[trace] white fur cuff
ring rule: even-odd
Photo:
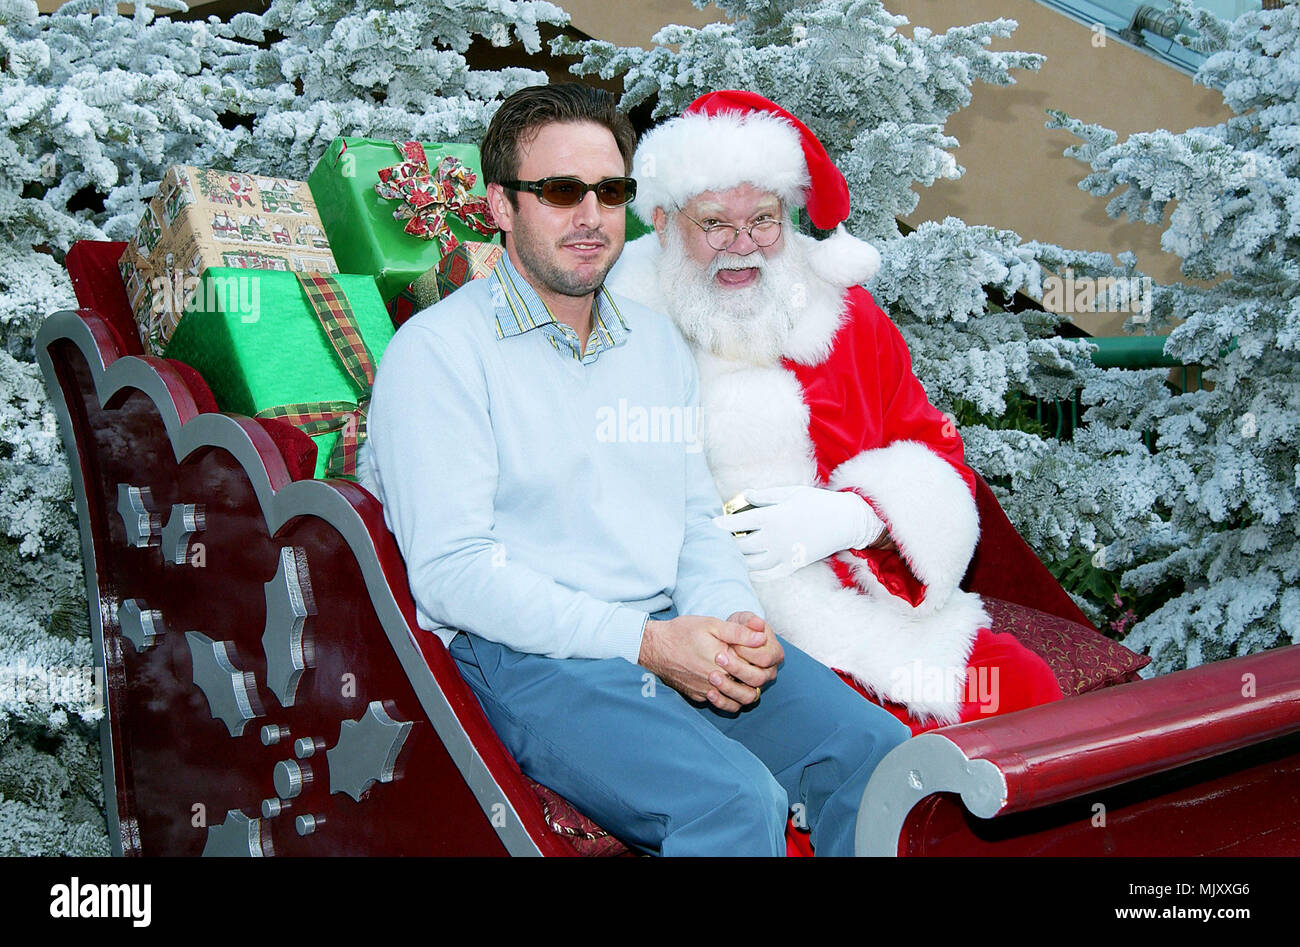
[[[953,466],[921,443],[901,440],[886,447],[865,451],[840,465],[829,478],[832,490],[853,487],[870,498],[887,524],[900,553],[916,577],[926,585],[926,597],[917,609],[929,612],[940,608],[958,587],[980,537],[977,507],[968,485]],[[852,556],[855,576],[863,588],[880,588],[867,563]]]

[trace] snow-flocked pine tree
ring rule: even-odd
[[[1165,671],[1300,642],[1300,253],[1300,6],[1292,0],[1278,9],[1252,11],[1229,23],[1179,0],[1174,9],[1193,25],[1206,58],[1196,81],[1219,87],[1234,115],[1224,123],[1174,134],[1164,131],[1137,134],[1118,144],[1116,133],[1057,114],[1051,123],[1084,139],[1068,152],[1094,169],[1079,186],[1099,197],[1117,191],[1107,213],[1165,226],[1161,246],[1183,258],[1182,273],[1193,281],[1157,288],[1149,330],[1171,329],[1164,351],[1182,362],[1203,365],[1207,389],[1174,395],[1159,385],[1145,385],[1137,399],[1112,376],[1094,382],[1084,397],[1099,404],[1090,414],[1092,428],[1108,438],[1124,429],[1154,431],[1157,444],[1142,486],[1161,520],[1157,529],[1124,528],[1113,545],[1112,563],[1125,569],[1123,583],[1140,593],[1172,580],[1183,589],[1135,625],[1123,643],[1153,656],[1153,669]]]

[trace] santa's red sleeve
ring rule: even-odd
[[[959,586],[979,537],[974,474],[964,462],[963,446],[953,421],[931,405],[921,384],[912,372],[910,355],[901,334],[865,290],[855,286],[847,291],[845,319],[837,332],[828,358],[818,366],[797,366],[810,408],[810,430],[821,476],[831,489],[854,491],[868,501],[886,527],[896,549],[847,550],[832,560],[838,574],[869,593],[884,593],[919,614],[939,610]]]

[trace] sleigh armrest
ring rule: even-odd
[[[892,751],[873,774],[859,810],[857,842],[859,854],[946,853],[1023,854],[1045,838],[1072,838],[1068,853],[1109,854],[1102,843],[1118,844],[1115,834],[1093,832],[1077,802],[1105,798],[1104,791],[1127,785],[1124,805],[1168,810],[1201,808],[1197,822],[1213,824],[1208,812],[1239,788],[1254,795],[1247,767],[1235,761],[1225,771],[1188,769],[1194,764],[1229,759],[1234,753],[1300,733],[1300,647],[1296,645],[1114,687],[995,718],[955,726],[918,737]],[[979,820],[1003,820],[1033,812],[1040,813],[1038,821],[1021,819],[1014,834],[982,827]],[[1297,746],[1286,745],[1283,759],[1265,760],[1261,765],[1294,771]],[[957,807],[969,814],[964,830],[941,810]],[[1154,782],[1148,777],[1177,770],[1190,776]],[[1060,824],[1082,819],[1083,830],[1063,833]],[[1209,779],[1220,778],[1219,790],[1210,793],[1203,788]],[[1239,825],[1243,799],[1233,798]],[[1177,839],[1164,840],[1177,849]]]

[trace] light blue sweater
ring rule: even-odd
[[[551,340],[560,330],[505,256],[492,276],[471,282],[401,326],[384,352],[373,390],[363,454],[363,484],[380,499],[405,561],[420,623],[448,643],[459,628],[521,651],[561,658],[623,658],[636,663],[647,616],[675,604],[678,612],[724,618],[741,609],[763,614],[733,539],[710,521],[722,508],[698,440],[698,378],[692,354],[669,318],[621,297],[598,296],[602,321],[628,330],[585,364]],[[523,329],[516,317],[522,301],[529,320],[548,324]]]

